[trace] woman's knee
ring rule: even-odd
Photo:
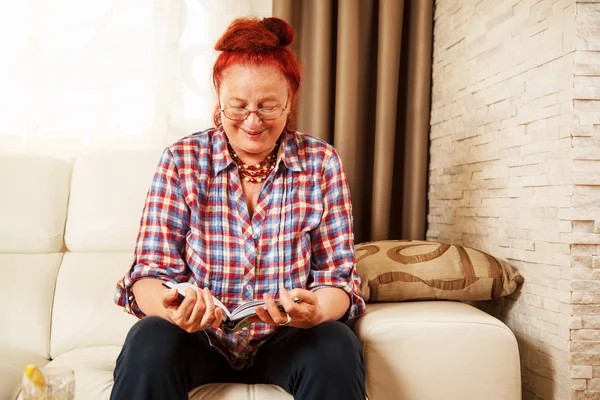
[[[308,355],[320,364],[324,366],[330,367],[329,362],[336,365],[345,364],[358,364],[362,365],[362,347],[359,340],[351,329],[346,325],[337,321],[327,321],[313,328],[314,332],[310,339],[315,342],[310,344],[307,348],[314,349]]]
[[[297,344],[302,347],[302,355],[294,359],[295,363],[298,368],[300,385],[296,389],[303,393],[307,390],[305,398],[317,398],[315,393],[328,393],[335,398],[353,399],[358,398],[364,398],[365,371],[360,342],[352,330],[342,322],[331,321],[319,325],[311,329],[313,331],[307,343]]]
[[[361,344],[354,332],[345,324],[337,321],[327,321],[316,327],[324,331],[318,335],[323,343],[327,343],[327,346],[338,351],[349,352],[347,351],[361,353]]]

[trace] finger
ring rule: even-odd
[[[181,296],[176,289],[171,289],[166,292],[171,292],[164,295],[162,295],[166,297],[167,305],[165,309],[167,315],[167,319],[184,330],[188,329],[187,328],[186,320],[182,316],[182,312],[186,312],[186,308],[190,307],[190,304],[193,304],[193,300],[189,300],[186,296]],[[172,299],[170,298],[172,295]]]
[[[201,292],[202,292],[205,308],[204,314],[201,321],[201,327],[207,327],[211,326],[215,319],[214,310],[215,312],[215,306],[213,301],[212,296],[208,290],[208,288],[204,288]]]
[[[293,315],[295,313],[297,309],[296,304],[293,300],[288,291],[284,288],[280,288],[279,292],[280,294],[280,300],[286,312]]]
[[[216,329],[221,325],[223,316],[223,312],[221,309],[221,308],[216,307],[214,312],[215,318],[215,319],[211,325],[212,328]]]
[[[274,301],[272,295],[267,293],[264,297],[267,310],[273,321],[277,324],[285,323],[288,319],[286,313],[279,310]]]
[[[205,300],[205,303],[207,303],[207,306],[212,306],[213,310],[214,319],[211,323],[210,326],[214,328],[218,328],[221,324],[223,319],[223,310],[215,305],[213,298],[212,292],[207,288],[203,289],[205,290],[208,301]]]
[[[214,303],[212,294],[208,288],[203,288],[202,293],[206,307],[207,307],[207,311],[213,312],[214,311],[216,307]]]
[[[196,297],[196,301],[192,310],[189,315],[188,320],[195,325],[197,324],[201,324],[201,321],[205,313],[206,307],[202,290],[196,287],[192,290],[194,290]],[[207,325],[203,325],[199,327],[202,329]]]
[[[185,298],[182,302],[178,309],[180,316],[183,320],[189,320],[190,316],[192,313],[195,305],[197,301],[197,296],[195,290],[191,288],[187,288],[185,292]]]
[[[315,292],[309,290],[296,288],[289,291],[288,292],[288,293],[292,299],[294,298],[298,298],[300,299],[302,303],[306,303],[311,305],[315,305],[318,304],[318,299],[315,293]]]
[[[270,315],[263,307],[259,306],[258,305],[255,309],[258,319],[263,322],[269,325],[278,325],[273,320]]]
[[[162,304],[164,308],[172,309],[176,309],[180,306],[180,301],[178,299],[178,293],[176,289],[171,289],[167,290],[164,290],[162,294]]]
[[[250,323],[263,322],[259,316],[257,315],[250,317],[249,320]],[[261,309],[263,308],[261,307],[260,307]],[[267,314],[268,316],[268,313]]]

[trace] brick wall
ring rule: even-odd
[[[600,98],[600,78],[588,75],[598,74],[598,58],[579,49],[598,45],[598,25],[585,27],[594,17],[579,14],[588,11],[598,19],[594,4],[557,0],[506,1],[480,0],[436,0],[435,18],[429,183],[428,239],[471,246],[507,260],[524,274],[525,284],[509,298],[481,306],[499,316],[514,332],[520,345],[524,400],[600,398],[593,391],[600,379],[600,336],[600,318],[590,315],[600,310],[600,268],[600,239],[600,199],[600,162],[600,151],[589,150],[600,147],[600,131],[592,126],[600,117],[598,106],[590,98]]]
[[[576,3],[576,20],[573,111],[574,121],[572,132],[573,156],[573,175],[574,191],[568,216],[572,221],[573,232],[565,240],[572,243],[571,255],[571,268],[572,310],[570,353],[573,399],[600,399],[600,143],[600,1]]]

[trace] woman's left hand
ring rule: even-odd
[[[286,312],[280,311],[276,305],[271,294],[265,294],[264,299],[266,303],[266,310],[261,307],[254,307],[258,317],[252,317],[252,322],[257,322],[261,321],[270,325],[288,325],[299,328],[310,328],[319,324],[324,320],[323,310],[315,293],[311,291],[303,289],[294,289],[289,291],[281,287],[280,292],[280,300]],[[301,302],[297,303],[292,300],[296,297],[301,299]]]

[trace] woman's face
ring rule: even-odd
[[[229,67],[224,71],[221,85],[219,89],[219,100],[221,109],[232,107],[246,108],[251,111],[276,107],[285,108],[281,116],[272,120],[264,120],[258,117],[256,113],[251,113],[245,120],[235,121],[228,118],[221,112],[221,120],[225,131],[232,147],[239,157],[247,163],[255,164],[265,159],[273,149],[285,126],[291,102],[288,98],[288,84],[283,76],[276,67],[252,65],[234,65]]]

